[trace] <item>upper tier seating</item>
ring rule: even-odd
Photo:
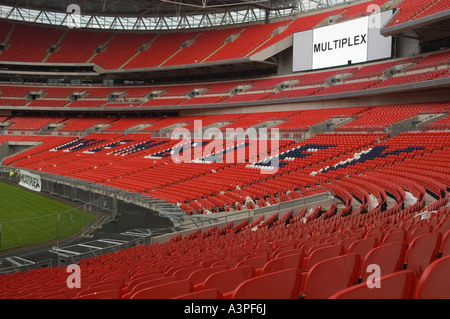
[[[17,98],[19,99],[4,98],[0,98],[0,106],[12,106],[10,107],[19,106],[24,106],[30,101],[27,99],[23,99]]]
[[[355,108],[348,108],[313,110],[308,110],[302,111],[295,115],[291,117],[285,122],[274,127],[284,132],[289,131],[305,131],[309,130],[311,126],[325,121],[330,119],[339,117],[344,118],[354,116],[360,113],[365,112],[368,108]]]
[[[117,33],[108,43],[106,48],[104,51],[100,52],[93,58],[91,62],[97,64],[106,69],[119,69],[132,57],[137,54],[138,50],[143,44],[151,42],[156,35],[154,34],[137,34],[121,33]]]
[[[368,1],[363,3],[357,4],[350,6],[343,11],[339,20],[340,21],[345,21],[350,19],[354,19],[367,15],[369,15],[372,11],[369,10],[370,6],[374,6],[375,5],[380,7],[387,2],[384,0],[371,0],[373,1]]]
[[[110,123],[114,121],[114,119],[94,118],[68,118],[64,123],[65,125],[58,131],[65,132],[81,132],[93,126],[101,124],[106,124]]]
[[[313,28],[326,19],[331,16],[341,13],[342,9],[337,10],[329,11],[306,16],[297,18],[297,19],[289,21],[289,24],[283,25],[283,29],[281,33],[274,34],[265,41],[258,45],[251,53],[254,54],[259,52],[280,41],[287,38],[297,32],[305,31]]]
[[[216,50],[221,47],[225,43],[226,39],[236,33],[236,29],[226,29],[220,30],[204,31],[197,36],[194,40],[194,42],[180,51],[170,59],[163,64],[163,66],[184,65],[191,64],[200,63],[204,60]]]
[[[54,117],[56,118],[42,117],[35,117],[31,118],[27,117],[14,117],[9,120],[9,122],[14,124],[8,129],[12,131],[18,130],[16,131],[36,131],[49,124],[57,124],[63,122],[66,118]]]

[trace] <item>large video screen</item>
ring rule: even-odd
[[[392,53],[392,37],[383,37],[380,33],[381,27],[392,14],[392,9],[361,18],[310,30],[294,34],[293,57],[293,72],[327,68],[335,66],[349,65],[359,63],[391,57]]]

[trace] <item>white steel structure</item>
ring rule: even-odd
[[[243,24],[290,16],[314,10],[321,9],[355,1],[356,0],[240,0],[236,1],[222,0],[152,0],[148,1],[138,0],[42,0],[8,0],[0,2],[0,19],[5,19],[59,26],[65,26],[111,30],[122,30],[145,31],[191,29]]]

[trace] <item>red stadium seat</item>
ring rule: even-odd
[[[361,260],[363,260],[368,252],[377,246],[379,240],[375,237],[370,237],[363,239],[357,240],[351,244],[346,253],[355,253],[360,255]]]
[[[440,249],[440,256],[444,257],[450,255],[450,230],[446,232],[443,237]]]
[[[302,271],[307,271],[313,267],[314,265],[323,260],[338,256],[343,254],[345,250],[343,245],[333,245],[325,247],[319,248],[313,251],[310,256],[306,257],[303,262],[302,267]]]
[[[218,272],[209,276],[204,282],[202,290],[209,289],[217,289],[223,294],[224,298],[229,298],[238,285],[247,280],[255,276],[255,269],[251,266],[245,266]]]
[[[262,275],[278,271],[280,271],[292,268],[300,269],[301,268],[302,260],[302,255],[298,254],[293,254],[291,255],[283,256],[275,258],[267,262],[264,266],[261,272]]]
[[[361,269],[359,274],[360,280],[365,281],[371,273],[367,272],[368,266],[374,264],[379,266],[381,271],[381,276],[383,277],[392,273],[399,271],[403,269],[403,263],[407,248],[406,242],[396,242],[389,244],[381,245],[369,251],[364,258],[361,263]]]
[[[399,230],[386,234],[381,243],[382,244],[390,244],[390,243],[406,241],[407,239],[407,232],[403,230]]]
[[[253,257],[248,258],[241,261],[236,265],[236,269],[237,268],[245,266],[251,266],[258,272],[260,272],[263,267],[264,267],[268,260],[268,256],[264,253],[264,254],[259,256]]]
[[[170,276],[172,277],[165,277],[156,279],[146,280],[145,279],[141,282],[132,287],[131,286],[129,291],[123,295],[123,299],[128,299],[130,298],[139,291],[145,290],[145,289],[160,285],[166,284],[167,283],[171,283],[177,281],[176,277]]]
[[[223,271],[227,269],[226,265],[221,265],[217,266],[210,266],[212,267],[197,270],[191,273],[187,279],[188,279],[192,282],[194,286],[194,290],[198,290],[202,285],[205,280],[211,275],[218,272]]]

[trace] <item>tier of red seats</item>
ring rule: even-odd
[[[139,125],[150,125],[155,122],[156,122],[160,119],[158,118],[123,118],[121,119],[117,119],[119,120],[112,122],[110,126],[103,130],[103,132],[124,132],[127,130]]]
[[[248,85],[252,84],[247,81],[241,81],[235,82],[237,81],[231,81],[233,82],[216,83],[210,84],[204,94],[211,94],[209,95],[218,94],[227,94],[234,88],[244,85]]]
[[[56,147],[70,142],[74,140],[74,137],[52,136],[46,136],[44,141],[42,136],[27,135],[0,135],[0,144],[11,141],[13,141],[38,142],[34,147],[21,152],[21,155],[25,158],[29,156],[31,157],[46,152],[51,149]]]
[[[358,69],[356,68],[345,68],[343,69],[323,71],[311,72],[299,75],[299,82],[293,86],[294,88],[304,86],[315,85],[320,84],[324,84],[325,80],[339,74],[350,74]]]
[[[234,103],[249,102],[263,100],[274,94],[275,93],[263,92],[261,93],[253,93],[237,94],[221,101],[221,103]]]
[[[164,91],[163,96],[166,97],[175,97],[173,96],[183,97],[185,96],[190,92],[196,89],[198,90],[202,90],[206,88],[207,86],[208,85],[196,84],[190,84],[192,85],[187,85],[169,86],[165,88],[164,87]]]
[[[320,86],[320,87],[305,88],[289,89],[284,90],[274,94],[266,98],[266,100],[272,100],[296,98],[310,96],[314,95],[320,91],[325,87]]]
[[[366,112],[361,114],[361,117],[358,117],[353,121],[337,128],[336,131],[382,131],[385,129],[389,128],[390,125],[412,117],[421,113],[440,113],[446,111],[448,108],[448,103],[425,103],[423,104],[397,105],[389,105],[373,108]]]
[[[273,23],[247,26],[239,29],[235,29],[239,36],[233,41],[229,42],[207,58],[204,62],[222,61],[227,60],[240,58],[244,57],[259,45],[271,37],[272,33],[279,27],[287,25],[289,21],[282,21]]]
[[[138,53],[138,49],[144,44],[152,41],[156,34],[144,34],[122,33],[117,33],[108,43],[106,49],[95,56],[91,62],[97,64],[106,69],[119,69],[133,56]]]
[[[222,96],[213,95],[211,96],[206,95],[202,96],[194,97],[188,100],[182,102],[180,105],[197,105],[202,104],[200,105],[207,104],[214,104],[219,103],[226,99],[228,97]]]
[[[36,87],[25,86],[19,85],[2,85],[1,87],[0,85],[1,96],[4,97],[14,97],[21,98],[26,97],[27,94],[31,91],[37,90]]]
[[[387,214],[348,216],[300,223],[292,218],[258,218],[257,229],[253,229],[248,221],[231,223],[221,228],[215,227],[211,230],[173,237],[168,243],[143,245],[77,261],[81,271],[81,288],[67,288],[68,267],[45,268],[0,276],[0,297],[6,299],[182,299],[202,296],[207,299],[328,299],[425,299],[448,298],[450,278],[447,271],[450,261],[448,251],[450,232],[449,209],[445,208],[424,219],[400,212],[392,215]],[[404,240],[389,243],[385,241],[389,235],[398,232],[405,232]],[[374,278],[374,265],[379,265],[381,270],[380,277]]]
[[[341,18],[340,16],[339,21],[346,21],[346,20],[359,18],[363,16],[371,14],[376,7],[374,6],[378,6],[381,10],[382,5],[386,3],[386,1],[384,0],[374,0],[366,2],[360,4],[356,4],[348,7],[341,13]],[[388,6],[384,8],[382,9],[387,9],[390,7]]]
[[[313,125],[335,118],[352,118],[351,122],[335,128],[337,132],[364,131],[382,131],[388,129],[390,125],[420,114],[445,114],[450,109],[447,102],[435,102],[433,103],[423,103],[396,105],[385,105],[366,107],[332,108],[317,110],[305,110],[301,111],[246,114],[235,114],[213,115],[198,117],[186,117],[170,118],[166,121],[162,121],[158,127],[140,128],[141,132],[153,131],[157,133],[159,129],[184,122],[183,127],[193,131],[193,120],[202,120],[203,127],[213,125],[217,123],[228,123],[220,128],[224,133],[227,129],[246,128],[267,122],[282,121],[268,126],[277,129],[281,132],[288,132],[307,131]],[[201,101],[201,103],[217,103],[223,100],[223,96],[205,95],[187,100],[183,98],[162,98],[149,100],[146,105],[158,102],[165,105],[196,103],[195,101]],[[77,100],[68,104],[67,107],[98,107],[103,104],[104,100],[85,99],[87,100]],[[51,101],[62,105],[67,104],[68,100],[50,99],[38,99],[32,102],[29,106],[51,106]],[[424,126],[423,130],[446,129],[448,120],[445,118],[436,122]],[[162,118],[142,118],[132,120],[133,126],[150,124],[158,121]],[[126,106],[130,104],[138,105],[132,102],[109,102],[110,107],[119,105]],[[22,106],[27,102],[22,99],[6,99],[6,101],[17,100]],[[107,121],[115,123],[116,119],[111,119]],[[101,124],[94,119],[92,123]],[[122,120],[127,124],[127,118]],[[120,126],[124,128],[131,128],[131,126],[126,127]]]
[[[12,131],[18,130],[23,131],[36,131],[40,129],[49,124],[58,124],[67,119],[65,118],[57,117],[53,118],[49,117],[15,117],[11,119],[10,118],[9,122],[14,124],[8,129]]]
[[[155,98],[151,99],[148,101],[141,104],[142,107],[150,107],[169,106],[174,106],[186,101],[186,97],[174,97],[172,98]]]
[[[45,93],[44,99],[45,98],[58,98],[60,99],[69,98],[70,95],[76,91],[76,89],[69,87],[40,87],[39,89],[44,91]]]
[[[32,159],[17,156],[9,159],[7,164],[14,162],[14,165],[61,174],[78,178],[92,180],[112,186],[129,190],[136,191],[176,203],[192,205],[184,207],[186,211],[191,213],[206,210],[223,210],[229,208],[240,210],[239,205],[245,204],[249,198],[259,206],[275,198],[282,202],[301,195],[306,189],[325,187],[331,187],[339,193],[341,189],[346,189],[348,199],[356,198],[361,204],[360,211],[369,211],[369,192],[378,198],[378,204],[374,206],[370,210],[381,209],[386,197],[379,187],[367,181],[358,186],[359,177],[351,177],[352,184],[341,179],[346,176],[352,176],[355,171],[364,171],[381,167],[384,174],[390,173],[399,174],[413,182],[423,186],[437,198],[442,197],[443,187],[448,181],[444,171],[436,164],[433,169],[426,172],[418,167],[415,171],[418,176],[409,175],[403,169],[404,165],[412,165],[427,161],[430,155],[440,156],[441,152],[435,149],[448,138],[448,134],[442,135],[443,140],[437,139],[431,141],[427,140],[430,136],[427,132],[409,135],[404,135],[382,142],[378,142],[380,147],[385,145],[392,151],[418,146],[426,149],[407,153],[417,157],[412,163],[409,156],[391,155],[355,164],[335,170],[323,171],[323,167],[333,167],[337,165],[335,161],[329,159],[348,152],[355,153],[357,148],[367,148],[381,138],[381,134],[332,134],[320,135],[295,145],[290,140],[280,141],[280,153],[304,145],[335,145],[325,152],[317,152],[300,160],[290,161],[289,165],[282,167],[267,180],[261,180],[259,171],[248,167],[246,163],[255,163],[260,159],[250,157],[250,147],[246,147],[246,162],[229,166],[223,163],[209,164],[178,164],[173,162],[170,156],[144,159],[148,155],[157,154],[163,150],[168,150],[178,142],[172,140],[156,139],[162,142],[157,148],[151,148],[143,154],[139,152],[128,152],[129,157],[112,158],[104,151],[81,156],[78,152],[42,154]],[[155,166],[143,172],[133,165],[133,172],[123,176],[121,169],[114,169],[117,161],[117,168],[123,167],[127,161],[136,158],[141,158],[140,165],[153,161]],[[106,145],[125,138],[118,135],[109,136],[98,134],[97,139],[101,137],[102,144]],[[110,165],[104,170],[100,170],[101,165],[97,164],[94,169],[91,159],[83,163],[88,158],[94,158],[99,161],[104,159]],[[152,139],[148,136],[140,134],[129,138],[145,141]],[[310,169],[297,170],[304,167],[312,164]],[[404,194],[400,194],[397,200],[399,204]],[[216,186],[210,187],[213,179]],[[382,182],[381,189],[387,188]],[[174,180],[168,178],[173,174]],[[432,161],[438,163],[436,157]]]
[[[276,89],[277,85],[287,81],[293,81],[299,79],[298,75],[295,75],[291,76],[285,76],[281,77],[269,78],[261,80],[256,81],[247,91],[247,92],[260,91],[268,91],[266,90],[272,91]]]
[[[362,81],[339,84],[336,84],[323,89],[315,93],[315,95],[334,94],[350,92],[358,91],[362,91],[368,89],[369,89],[375,85],[379,81],[374,81],[368,80],[370,81]]]
[[[447,68],[443,70],[437,70],[429,72],[423,72],[403,75],[399,75],[391,77],[383,81],[379,81],[379,82],[371,86],[371,88],[389,87],[393,87],[406,84],[415,83],[426,81],[430,81],[430,80],[442,78],[450,76],[448,73]]]
[[[406,59],[398,60],[379,63],[370,64],[362,66],[357,70],[349,77],[345,79],[346,81],[360,79],[376,77],[377,78],[383,75],[383,71],[387,70],[397,65],[406,65],[415,61],[419,58],[408,58]]]
[[[0,41],[3,41],[7,36],[11,28],[12,24],[10,22],[4,21],[0,21]]]
[[[65,125],[61,128],[58,130],[61,132],[82,132],[87,129],[92,127],[93,126],[101,124],[107,124],[112,122],[116,119],[100,118],[68,118],[64,123]]]
[[[204,60],[216,50],[225,44],[227,38],[238,32],[234,29],[225,29],[223,30],[219,30],[203,31],[199,36],[195,38],[194,42],[190,45],[184,48],[174,56],[163,64],[163,66],[184,65],[200,63]]]
[[[289,21],[287,25],[282,26],[286,28],[283,31],[272,36],[255,48],[251,53],[254,54],[259,52],[273,45],[282,40],[287,38],[295,33],[305,31],[313,28],[323,21],[329,17],[340,13],[344,10],[341,9],[320,13],[315,14],[302,17]]]
[[[190,33],[174,33],[160,34],[151,41],[150,47],[145,50],[140,52],[133,58],[123,66],[123,69],[128,69],[150,67],[156,67],[160,65],[168,59],[181,48],[182,44],[189,40],[193,39],[199,34],[196,32],[192,32]]]
[[[105,103],[106,105],[106,100],[92,99],[82,99],[80,100],[76,100],[72,102],[71,102],[65,107],[71,107],[84,108],[88,107],[93,108],[97,108],[103,106]]]
[[[449,117],[445,117],[447,118],[444,118],[435,122],[429,124],[423,127],[424,132],[425,131],[432,130],[446,130],[450,129],[450,119]]]

